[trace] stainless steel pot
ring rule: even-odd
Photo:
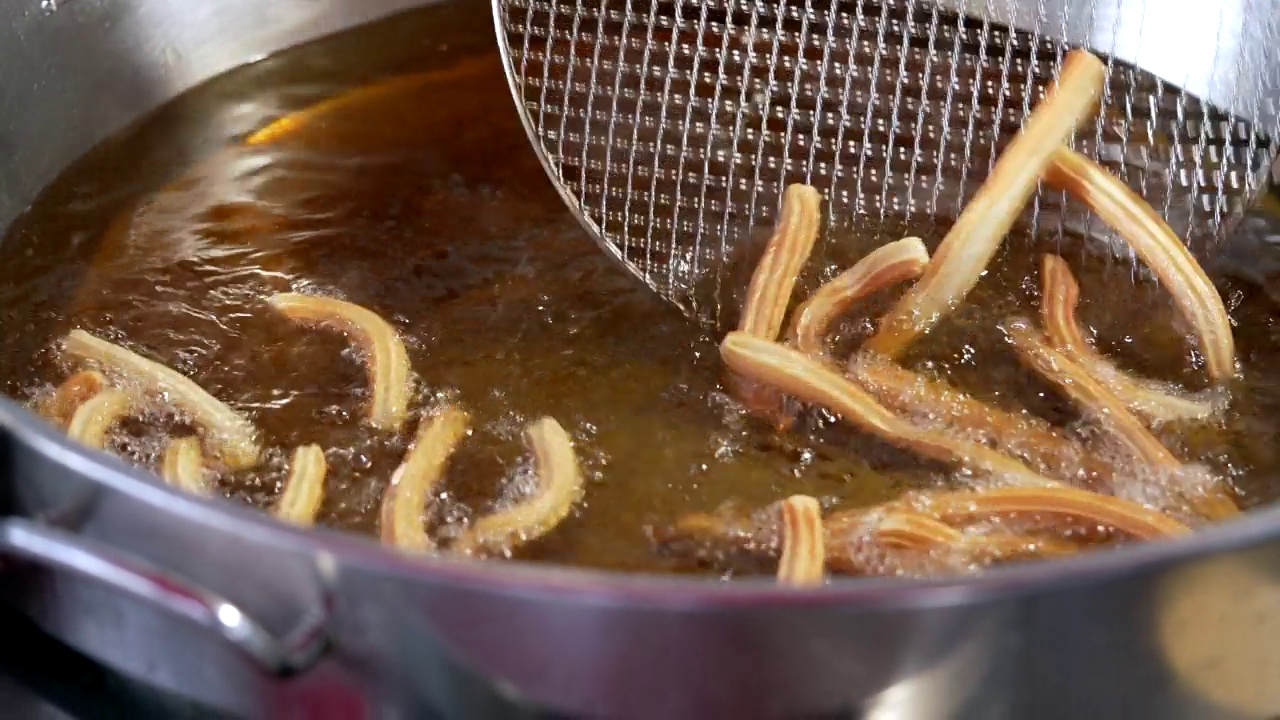
[[[383,550],[366,538],[291,529],[247,508],[183,496],[113,459],[72,446],[21,408],[0,401],[0,594],[62,639],[126,674],[244,716],[410,717],[435,711],[467,718],[532,713],[534,708],[596,717],[754,717],[825,714],[922,718],[1257,718],[1280,713],[1280,509],[1265,510],[1182,539],[1056,562],[1004,568],[973,579],[926,582],[846,580],[819,590],[779,590],[773,584],[611,575],[513,564],[409,559]],[[107,134],[204,78],[285,47],[421,3],[404,0],[13,0],[0,27],[0,227],[5,226],[53,175]],[[455,0],[455,8],[483,25],[489,9],[481,0]]]

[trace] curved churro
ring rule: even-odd
[[[793,315],[792,344],[803,352],[813,355],[826,354],[825,338],[833,321],[848,310],[852,304],[873,293],[903,281],[918,278],[929,262],[929,255],[922,241],[914,236],[882,245],[864,257],[852,267],[819,288]]]
[[[583,493],[583,479],[570,437],[553,418],[545,417],[526,428],[526,439],[534,454],[538,487],[535,495],[509,508],[480,518],[454,541],[450,549],[465,553],[509,551],[514,546],[540,537],[556,527],[568,514]]]
[[[983,402],[945,383],[916,373],[882,357],[860,353],[852,356],[848,364],[848,376],[890,410],[940,423],[947,429],[961,429],[977,437],[970,438],[993,444],[1000,452],[1023,459],[1038,471],[1069,482],[1103,486],[1111,476],[1111,466],[1090,455],[1086,449],[1061,433],[1041,418],[1026,412],[1015,414]]]
[[[896,356],[917,336],[953,310],[970,291],[1031,196],[1058,147],[1066,143],[1082,121],[1094,114],[1106,74],[1105,65],[1090,53],[1076,49],[1067,54],[1057,80],[1027,119],[1022,129],[996,161],[990,175],[964,209],[935,252],[920,281],[913,286],[881,324],[875,336],[868,343],[866,348],[891,357]]]
[[[1021,360],[1058,387],[1086,413],[1098,420],[1128,451],[1136,460],[1155,467],[1180,468],[1182,463],[1149,432],[1116,395],[1090,376],[1082,366],[1056,349],[1025,319],[1015,318],[1005,322],[1002,327]],[[1219,484],[1204,496],[1188,498],[1196,509],[1210,519],[1220,519],[1238,514],[1238,509]]]
[[[874,531],[876,539],[887,546],[921,550],[943,547],[989,562],[1036,556],[1055,556],[1074,553],[1079,549],[1072,543],[1054,538],[1044,538],[1000,532],[977,534],[965,533],[936,519],[920,513],[895,510],[885,515],[876,522]]]
[[[820,506],[815,498],[796,494],[780,503],[779,509],[782,531],[781,557],[776,575],[779,583],[796,586],[821,585],[825,576],[825,540]]]
[[[205,475],[203,464],[203,458],[199,439],[192,436],[171,439],[166,447],[163,456],[161,474],[166,483],[197,495],[209,495],[212,489]]]
[[[303,526],[313,525],[317,513],[324,498],[327,466],[323,450],[318,445],[310,444],[296,448],[290,461],[290,472],[285,484],[283,492],[275,507],[274,514],[281,519]]]
[[[1235,375],[1234,343],[1229,320],[1223,301],[1202,268],[1172,230],[1146,202],[1119,179],[1085,156],[1064,147],[1055,152],[1044,178],[1048,185],[1065,191],[1081,200],[1128,243],[1168,289],[1179,311],[1192,326],[1204,357],[1208,374],[1215,381],[1223,381]]]
[[[90,448],[101,449],[105,446],[106,433],[113,424],[131,412],[132,402],[129,396],[123,392],[112,388],[104,388],[77,407],[68,423],[67,435],[72,439]]]
[[[812,186],[793,183],[784,193],[779,222],[752,276],[739,327],[740,331],[771,340],[776,339],[780,333],[795,284],[816,240],[821,216],[821,196]]]
[[[1085,368],[1090,374],[1116,394],[1134,414],[1155,422],[1207,418],[1221,411],[1224,397],[1220,393],[1211,391],[1197,395],[1177,394],[1164,390],[1156,383],[1126,373],[1097,351],[1086,338],[1076,316],[1079,296],[1079,286],[1066,262],[1059,256],[1047,254],[1042,257],[1042,285],[1041,314],[1045,332],[1055,348]]]
[[[68,377],[51,395],[38,404],[38,412],[57,426],[64,429],[78,407],[104,389],[107,384],[105,377],[97,370],[81,370]]]
[[[928,494],[909,503],[913,510],[930,515],[949,525],[962,525],[996,516],[1059,516],[1109,527],[1138,539],[1146,539],[1184,534],[1191,531],[1186,525],[1164,514],[1127,500],[1061,485],[1054,487],[1003,487],[972,491],[957,491]]]
[[[139,403],[155,402],[155,398],[184,412],[206,429],[205,442],[224,463],[233,469],[252,467],[259,461],[260,453],[256,429],[250,421],[215,398],[190,379],[165,366],[81,330],[73,330],[64,338],[63,347],[65,352],[122,377],[126,381],[121,385]]]
[[[407,350],[395,330],[382,318],[366,308],[344,301],[331,298],[293,293],[282,293],[269,298],[270,305],[294,321],[334,326],[354,340],[365,352],[372,399],[369,411],[369,420],[374,427],[394,431],[399,429],[407,416],[413,385]]]
[[[733,371],[758,382],[770,385],[805,402],[821,405],[863,430],[874,434],[892,444],[909,449],[929,458],[977,470],[1023,485],[1053,485],[1057,483],[1034,472],[1017,461],[980,445],[939,432],[924,430],[890,412],[855,384],[829,368],[822,362],[790,348],[740,332],[730,332],[721,344],[721,357]]]
[[[410,551],[425,552],[436,549],[435,542],[427,535],[423,520],[425,509],[435,488],[441,481],[447,461],[460,441],[468,432],[469,416],[465,411],[452,407],[446,407],[432,418],[423,420],[413,445],[392,477],[383,497],[380,520],[382,541]]]

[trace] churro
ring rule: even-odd
[[[782,533],[781,557],[776,575],[779,583],[796,586],[821,585],[825,576],[825,541],[820,507],[816,499],[808,496],[797,495],[788,498],[779,504]]]
[[[940,424],[945,430],[962,430],[968,438],[992,445],[1001,452],[1022,459],[1039,472],[1073,484],[1105,485],[1111,475],[1111,466],[1090,455],[1086,449],[1039,417],[1026,412],[1013,413],[978,400],[941,380],[926,377],[885,358],[860,352],[850,358],[847,370],[849,377],[889,409],[927,422]]]
[[[273,307],[290,319],[305,323],[333,326],[356,342],[365,354],[372,399],[368,413],[370,424],[381,429],[395,431],[400,428],[407,416],[413,383],[407,351],[402,341],[392,326],[375,313],[358,305],[337,299],[296,293],[284,293],[273,296],[269,301]]]
[[[186,436],[171,439],[166,446],[163,456],[161,474],[166,483],[196,495],[210,495],[212,488],[206,477],[203,462],[203,456],[199,439],[193,436]]]
[[[890,412],[859,387],[823,363],[796,350],[740,332],[730,332],[721,344],[721,357],[732,371],[761,383],[772,386],[805,402],[822,406],[863,430],[899,447],[906,448],[932,459],[984,472],[1005,481],[1025,485],[1052,485],[1057,483],[1036,473],[1018,461],[975,443],[940,432],[922,429]]]
[[[857,262],[854,266],[823,285],[801,305],[793,315],[792,344],[803,352],[814,355],[826,355],[826,338],[831,324],[835,319],[849,310],[852,305],[870,294],[907,280],[918,278],[929,262],[929,254],[920,238],[908,237],[879,247]]]
[[[457,445],[468,432],[469,416],[465,411],[454,407],[445,407],[432,417],[423,419],[414,443],[402,463],[394,473],[383,497],[380,519],[382,541],[413,552],[427,552],[435,549],[436,544],[427,534],[424,522],[427,505],[442,479],[447,462]]]
[[[1125,372],[1096,350],[1086,338],[1076,315],[1079,297],[1079,286],[1065,261],[1056,255],[1046,254],[1042,260],[1042,285],[1041,314],[1045,332],[1055,348],[1082,366],[1096,379],[1117,395],[1132,412],[1152,422],[1204,419],[1218,413],[1224,404],[1223,394],[1212,390],[1196,395],[1174,393],[1161,388],[1158,384]]]
[[[1228,316],[1222,299],[1199,264],[1169,226],[1146,202],[1119,179],[1085,156],[1064,147],[1055,152],[1044,178],[1049,186],[1062,189],[1082,201],[1128,243],[1140,259],[1153,271],[1170,293],[1178,309],[1191,326],[1204,356],[1207,372],[1214,381],[1225,381],[1236,374],[1234,343]]]
[[[127,394],[113,388],[104,388],[77,407],[68,423],[67,432],[68,437],[90,448],[102,449],[105,445],[106,434],[112,425],[130,413],[133,403]]]
[[[81,330],[73,330],[64,339],[63,348],[66,353],[92,364],[98,365],[100,370],[120,376],[122,390],[127,391],[136,404],[162,403],[184,412],[205,428],[205,444],[231,469],[243,469],[258,464],[260,452],[256,429],[249,420],[215,398],[190,379],[165,366]]]
[[[276,505],[274,512],[277,517],[297,525],[308,526],[313,524],[324,497],[327,466],[323,450],[319,445],[310,444],[295,448],[290,463],[290,471],[281,496]]]
[[[963,210],[933,256],[920,281],[913,286],[881,324],[876,334],[867,344],[868,349],[892,357],[901,353],[915,337],[926,331],[958,306],[975,284],[1035,190],[1058,148],[1067,142],[1082,122],[1095,114],[1106,73],[1105,64],[1086,51],[1074,50],[1067,54],[1055,83],[1049,88],[1043,101],[1030,113],[1022,129],[998,158],[989,176]]]
[[[454,541],[450,549],[467,554],[508,552],[515,546],[543,536],[555,527],[566,517],[583,492],[583,479],[570,437],[553,418],[545,417],[526,428],[526,439],[534,454],[537,485],[536,493],[507,509],[498,511],[478,519]]]
[[[101,373],[95,370],[82,370],[70,376],[39,404],[38,412],[57,426],[64,429],[79,406],[98,393],[107,386],[107,381]]]

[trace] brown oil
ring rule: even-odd
[[[556,197],[524,136],[483,19],[439,8],[413,13],[281,55],[208,82],[103,144],[63,174],[13,226],[0,248],[0,380],[6,393],[27,402],[66,377],[54,351],[57,338],[75,326],[104,335],[177,369],[255,419],[271,448],[269,462],[253,471],[219,477],[224,493],[265,508],[278,496],[290,448],[307,442],[324,446],[330,467],[321,524],[373,534],[379,501],[409,437],[380,435],[361,423],[366,387],[362,365],[341,335],[296,327],[265,305],[268,294],[292,289],[341,296],[384,315],[403,333],[420,381],[417,409],[450,398],[472,411],[476,429],[451,466],[433,525],[447,526],[488,510],[528,462],[520,432],[537,416],[553,415],[572,433],[589,480],[584,504],[552,534],[518,552],[528,559],[615,569],[662,571],[685,569],[655,551],[645,530],[731,500],[753,507],[799,492],[852,508],[941,480],[937,468],[813,417],[799,433],[777,434],[747,419],[725,395],[714,341],[608,259],[581,230]],[[1025,406],[1060,424],[1078,421],[1069,405],[1015,363],[994,326],[1006,314],[1035,312],[1037,256],[1028,240],[1010,239],[966,307],[914,350],[911,359],[994,403]],[[1206,463],[1229,478],[1249,505],[1277,495],[1275,435],[1280,422],[1280,346],[1266,293],[1224,280],[1244,370],[1230,415],[1207,429],[1167,428],[1161,437],[1185,459]],[[1129,265],[1064,245],[1085,290],[1083,313],[1115,358],[1152,376],[1195,383],[1198,377],[1166,296],[1150,282],[1133,286]],[[155,467],[168,420],[147,417],[122,427],[111,448],[143,466]],[[364,88],[272,144],[246,148],[241,139],[276,116]],[[421,41],[426,26],[456,22],[461,40],[445,47]],[[843,343],[852,344],[869,326],[855,317],[842,329]],[[876,238],[848,236],[835,238],[864,251]]]

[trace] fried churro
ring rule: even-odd
[[[813,355],[826,355],[826,339],[831,323],[862,298],[903,281],[918,278],[929,262],[929,254],[920,238],[910,237],[882,245],[864,257],[853,266],[822,286],[794,312],[791,343],[801,351]]]
[[[508,552],[515,546],[541,537],[557,526],[569,513],[583,493],[583,479],[570,437],[553,418],[544,417],[526,428],[526,440],[534,454],[537,488],[534,495],[504,510],[479,518],[453,542],[451,549],[465,554]]]
[[[408,551],[427,552],[436,549],[436,543],[428,536],[424,523],[427,505],[442,479],[447,462],[457,445],[468,432],[469,416],[465,411],[454,407],[445,407],[431,418],[422,420],[414,443],[401,464],[394,473],[383,497],[380,519],[382,541]]]
[[[1037,471],[1073,484],[1106,485],[1111,475],[1111,466],[1090,455],[1085,448],[1042,419],[1027,412],[1013,413],[983,402],[941,381],[916,373],[885,358],[865,353],[852,355],[847,367],[848,376],[888,408],[912,418],[927,418],[930,423],[939,423],[947,430],[961,430],[972,439],[993,445],[999,451],[1026,461]]]
[[[210,450],[231,469],[243,469],[256,465],[260,457],[257,430],[249,420],[209,394],[192,380],[161,364],[81,330],[72,330],[61,343],[65,352],[91,364],[95,364],[106,373],[120,376],[122,389],[130,394],[133,401],[140,404],[158,403],[174,407],[187,414],[205,429],[204,439]]]
[[[76,408],[68,424],[67,431],[68,437],[90,448],[101,449],[105,446],[106,434],[110,427],[131,412],[133,404],[131,398],[124,392],[111,388],[103,388]]]
[[[79,406],[105,388],[107,384],[105,377],[97,370],[81,370],[68,377],[52,394],[39,403],[37,410],[40,414],[60,428],[64,429]]]
[[[1049,186],[1063,190],[1082,201],[1127,242],[1141,260],[1153,271],[1170,293],[1178,310],[1191,325],[1205,359],[1205,366],[1211,379],[1220,382],[1235,376],[1234,340],[1225,306],[1214,286],[1190,252],[1153,208],[1119,179],[1085,156],[1064,147],[1055,152],[1044,179]]]
[[[194,494],[205,496],[211,494],[212,488],[205,474],[203,456],[199,439],[192,435],[170,439],[166,447],[163,456],[161,472],[162,478],[170,485]]]
[[[809,586],[822,584],[825,576],[825,540],[820,506],[815,498],[797,495],[788,498],[779,504],[782,533],[781,557],[776,575],[779,583],[794,586]]]
[[[1076,315],[1079,298],[1079,286],[1066,262],[1059,256],[1047,254],[1042,257],[1042,285],[1041,314],[1045,332],[1055,348],[1082,366],[1096,379],[1118,396],[1132,412],[1152,422],[1205,419],[1221,411],[1225,399],[1222,393],[1212,390],[1196,395],[1176,393],[1161,388],[1158,384],[1125,372],[1096,350],[1086,338]]]
[[[881,324],[876,334],[867,344],[868,349],[890,357],[899,355],[915,337],[931,328],[941,318],[955,309],[977,282],[1001,242],[1023,210],[1058,148],[1068,141],[1078,126],[1095,114],[1107,69],[1097,57],[1079,49],[1066,54],[1059,76],[1027,119],[1022,129],[997,160],[989,176],[963,210],[935,252],[920,281],[913,286]]]
[[[376,428],[397,432],[408,415],[408,407],[413,388],[413,381],[407,352],[403,343],[393,327],[377,314],[358,305],[337,299],[296,293],[282,293],[269,298],[270,304],[287,317],[298,322],[335,327],[356,342],[365,355],[372,399],[368,413],[369,422]]]
[[[802,401],[822,406],[863,430],[897,446],[911,450],[932,459],[984,472],[1008,482],[1026,485],[1052,485],[1057,483],[1036,473],[1018,461],[975,443],[938,432],[922,429],[890,412],[859,387],[820,361],[788,347],[739,332],[730,332],[721,344],[722,359],[736,373],[773,387]]]
[[[292,454],[289,474],[282,494],[275,507],[274,514],[281,519],[302,526],[309,526],[313,524],[325,495],[325,481],[327,466],[323,450],[320,446],[313,444],[297,447]]]

